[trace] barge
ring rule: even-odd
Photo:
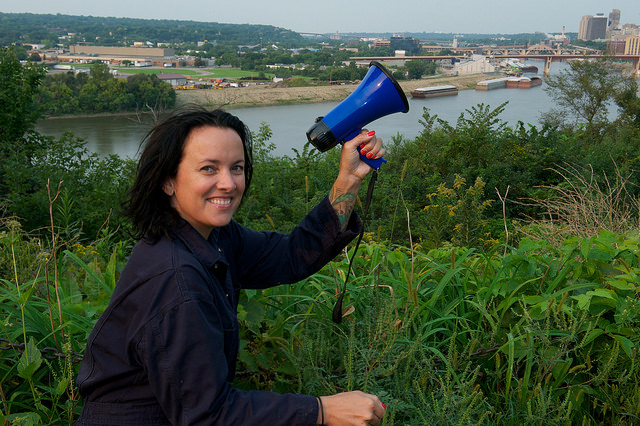
[[[475,89],[484,91],[496,89],[501,88],[506,88],[506,82],[507,78],[496,78],[498,79],[485,80],[477,83]]]
[[[542,84],[542,78],[535,76],[530,77],[526,76],[524,77],[512,77],[506,79],[506,88],[529,88],[538,86]]]
[[[439,86],[435,86],[419,88],[415,89],[411,93],[412,98],[425,98],[445,96],[456,95],[458,94],[458,88],[453,85],[443,85]]]

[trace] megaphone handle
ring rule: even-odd
[[[366,163],[375,170],[379,170],[382,164],[387,162],[385,158],[374,159],[370,159],[360,153],[360,149],[356,148],[359,154],[361,160]],[[350,140],[356,137],[360,133],[361,129],[354,131],[345,137],[344,140]],[[343,143],[345,142],[340,142]]]
[[[381,157],[377,159],[370,159],[360,153],[359,153],[360,159],[371,167],[376,170],[379,170],[382,164],[388,162],[382,157]],[[357,147],[358,151],[359,152],[359,147],[358,149]]]

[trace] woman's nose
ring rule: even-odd
[[[230,190],[234,189],[236,185],[233,176],[232,172],[229,170],[224,170],[219,173],[219,179],[217,185],[220,189]]]

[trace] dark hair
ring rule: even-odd
[[[132,219],[134,230],[133,234],[137,239],[144,238],[154,241],[164,235],[171,236],[170,230],[175,226],[179,216],[170,204],[170,198],[162,189],[167,179],[176,177],[183,151],[185,141],[193,129],[205,126],[229,128],[237,132],[242,140],[245,160],[245,193],[249,188],[253,172],[252,155],[252,140],[250,131],[244,123],[234,115],[222,110],[208,110],[196,104],[179,109],[153,127],[142,140],[143,151],[138,162],[136,177],[133,185],[128,194],[128,199],[124,204],[124,214]]]

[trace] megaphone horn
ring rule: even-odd
[[[350,95],[325,116],[317,119],[315,124],[307,131],[307,138],[312,145],[322,152],[327,151],[338,143],[342,143],[355,137],[365,125],[381,117],[398,112],[409,112],[409,106],[406,96],[397,82],[385,67],[376,61],[372,61],[368,71],[361,83]],[[361,159],[375,169],[379,169],[382,164],[386,162],[385,158],[373,159],[367,159],[365,155],[360,154]]]

